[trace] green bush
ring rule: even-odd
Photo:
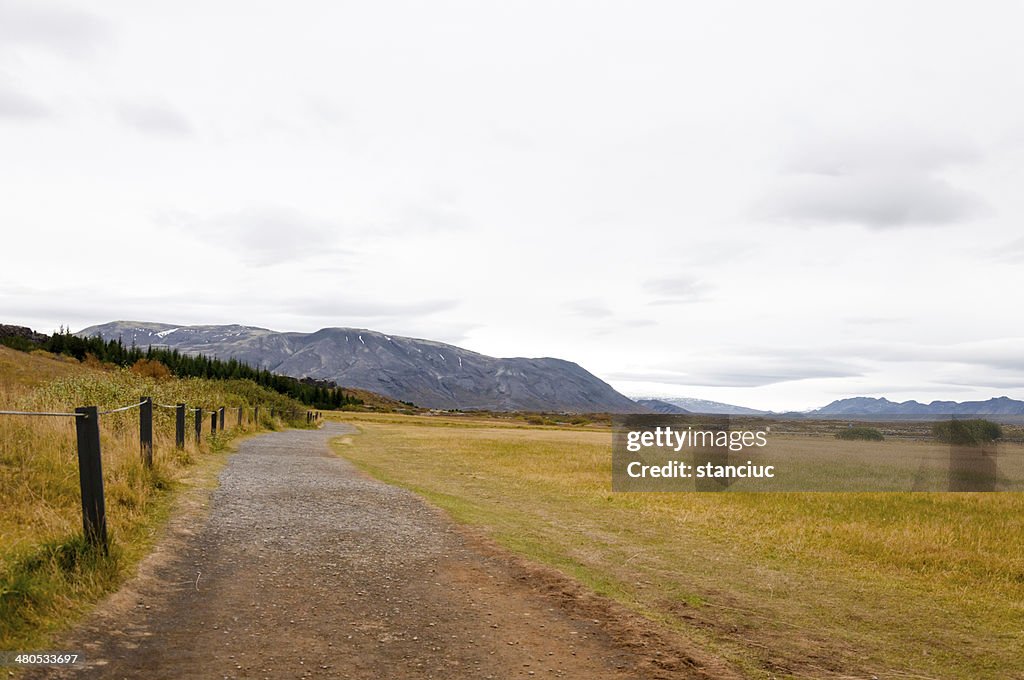
[[[945,443],[959,445],[978,445],[994,441],[1002,437],[1002,428],[996,423],[983,419],[971,419],[967,420],[953,420],[936,423],[933,427],[933,434],[938,441]]]
[[[19,351],[28,352],[39,349],[39,345],[21,336],[7,336],[0,338],[0,344]]]
[[[836,439],[849,440],[881,441],[885,438],[878,429],[871,427],[861,426],[849,427],[836,433]]]

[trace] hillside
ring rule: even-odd
[[[66,357],[56,357],[42,351],[27,353],[0,345],[0,394],[7,394],[22,387],[33,387],[54,379],[71,375],[94,373],[96,370],[85,367],[76,360]]]
[[[575,363],[555,358],[494,358],[440,342],[389,335],[365,329],[327,328],[311,333],[288,333],[247,326],[181,326],[159,323],[119,321],[82,329],[77,335],[86,336],[100,335],[107,339],[121,338],[126,345],[171,347],[186,353],[201,353],[222,358],[231,358],[284,375],[331,380],[342,386],[364,389],[427,408],[508,411],[633,412],[645,410]]]

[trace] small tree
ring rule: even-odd
[[[983,419],[969,419],[967,420],[953,420],[936,423],[932,429],[933,434],[939,442],[957,445],[979,445],[997,440],[1002,437],[1002,429],[997,423]]]
[[[876,428],[864,426],[858,426],[854,427],[849,427],[836,433],[836,439],[849,440],[882,441],[884,438],[883,434]]]

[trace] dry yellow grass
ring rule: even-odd
[[[1020,493],[976,494],[924,493],[679,493],[617,494],[610,491],[611,433],[517,428],[460,419],[351,416],[363,433],[336,445],[339,452],[374,475],[417,491],[464,522],[484,528],[505,546],[558,568],[726,658],[751,677],[829,677],[1024,678],[1024,498]],[[912,443],[883,442],[880,456],[904,455]]]
[[[91,369],[70,358],[54,356],[41,350],[30,353],[21,352],[0,345],[0,394],[14,392],[43,383],[49,380],[74,374],[84,374],[96,371]]]
[[[231,437],[257,429],[253,422],[235,428],[237,415],[229,410],[225,419],[230,431],[210,437],[208,415],[204,419],[202,446],[194,444],[192,415],[187,416],[186,447],[180,451],[174,447],[174,410],[154,407],[154,467],[146,470],[141,463],[137,410],[101,416],[101,443],[108,530],[112,546],[109,558],[94,554],[81,540],[82,524],[74,419],[0,416],[0,496],[5,506],[0,518],[0,649],[29,649],[44,642],[48,634],[64,625],[99,596],[117,586],[146,549],[168,506],[170,490],[182,480],[191,464],[208,453],[221,451]],[[39,354],[31,355],[0,348],[0,410],[71,412],[77,406],[96,405],[102,410],[138,402],[140,395],[152,396],[156,403],[237,407],[256,403],[302,409],[299,404],[244,381],[175,380],[144,377],[130,370],[91,368],[70,360]],[[261,419],[263,426],[281,426],[269,421],[269,408],[264,408]]]

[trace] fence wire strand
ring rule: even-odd
[[[140,402],[126,406],[109,410],[99,412],[99,415],[106,415],[130,410],[132,409],[141,407],[146,401],[140,401]]]
[[[32,416],[57,417],[84,417],[85,414],[75,413],[49,412],[10,411],[3,410],[5,411],[0,411],[0,415]]]
[[[43,412],[0,410],[0,415],[23,416],[64,417],[84,417],[86,414],[76,413],[54,412]],[[234,411],[239,408],[252,412],[256,412],[256,407],[248,406],[241,407],[217,407],[213,408],[195,407],[185,407],[189,410],[196,412],[204,411],[218,414],[221,408]],[[98,415],[107,415],[122,412],[141,407],[146,401],[139,402],[122,407],[98,412]],[[150,402],[155,406],[170,409],[177,409],[179,406]],[[301,411],[291,410],[282,410],[280,415],[297,415]]]

